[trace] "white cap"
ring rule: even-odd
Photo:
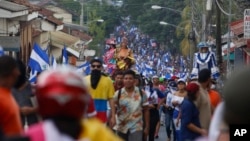
[[[192,80],[198,79],[198,76],[196,75],[192,76],[189,78]]]
[[[155,78],[160,78],[156,75],[155,74],[152,78],[154,79]]]
[[[181,78],[177,80],[177,83],[182,82],[186,83],[186,80],[182,78]]]

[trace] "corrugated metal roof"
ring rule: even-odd
[[[15,37],[11,36],[0,36],[0,46],[2,46],[5,52],[6,51],[18,51],[16,52],[20,51],[20,37],[16,36]]]
[[[13,12],[17,12],[21,11],[28,10],[28,7],[14,3],[7,1],[0,1],[0,8]]]
[[[57,25],[63,25],[63,22],[59,20],[53,16],[54,12],[50,10],[43,8],[42,7],[39,11],[39,15],[40,14],[44,16],[45,16],[48,21],[53,23]]]
[[[73,36],[78,37],[82,40],[84,41],[88,41],[92,39],[92,37],[91,37],[87,34],[78,30],[72,30],[71,33]]]
[[[40,8],[41,7],[32,4],[27,0],[8,0],[14,3],[28,7],[30,12],[39,10]]]
[[[232,32],[236,35],[239,35],[244,33],[244,20],[240,20],[233,22],[229,25],[232,27],[230,27]]]

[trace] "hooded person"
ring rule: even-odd
[[[113,83],[110,77],[107,76],[102,73],[102,68],[103,64],[101,60],[97,58],[90,60],[91,70],[91,74],[85,77],[85,79],[87,83],[88,89],[94,101],[95,106],[97,113],[97,118],[101,120],[103,123],[107,123],[108,118],[107,117],[108,103],[111,109],[114,108],[113,98],[114,92],[114,88]],[[111,115],[111,117],[114,116],[116,115]],[[113,124],[115,123],[110,123]]]

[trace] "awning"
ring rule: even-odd
[[[244,33],[244,20],[237,20],[239,21],[235,21],[231,23],[230,24],[231,28],[230,26],[232,32],[236,35],[239,35]]]
[[[54,32],[50,32],[51,34],[51,44],[52,46],[57,47],[61,49],[63,49],[65,45],[67,47],[67,51],[77,57],[79,57],[79,53],[81,48],[77,44],[81,43],[81,42],[80,38],[75,37],[73,36],[60,31],[56,31]]]
[[[2,46],[5,52],[6,51],[12,51],[19,52],[20,50],[20,37],[18,36],[0,36],[0,46]]]

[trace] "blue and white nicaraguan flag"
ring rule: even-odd
[[[54,70],[55,68],[56,70],[57,64],[56,60],[53,55],[51,57],[51,66]]]
[[[86,61],[87,62],[85,62],[81,65],[77,67],[77,71],[85,74],[85,75],[89,75],[91,73],[90,64],[90,63]]]
[[[62,52],[62,63],[63,65],[68,64],[68,57],[67,52],[65,44]]]
[[[38,72],[41,72],[47,69],[48,69],[50,63],[49,62],[49,58],[46,52],[47,51],[42,50],[38,44],[36,42],[33,47],[33,49],[30,56],[29,64],[28,64],[31,69],[31,71],[29,81],[32,83],[36,81],[36,77]]]

